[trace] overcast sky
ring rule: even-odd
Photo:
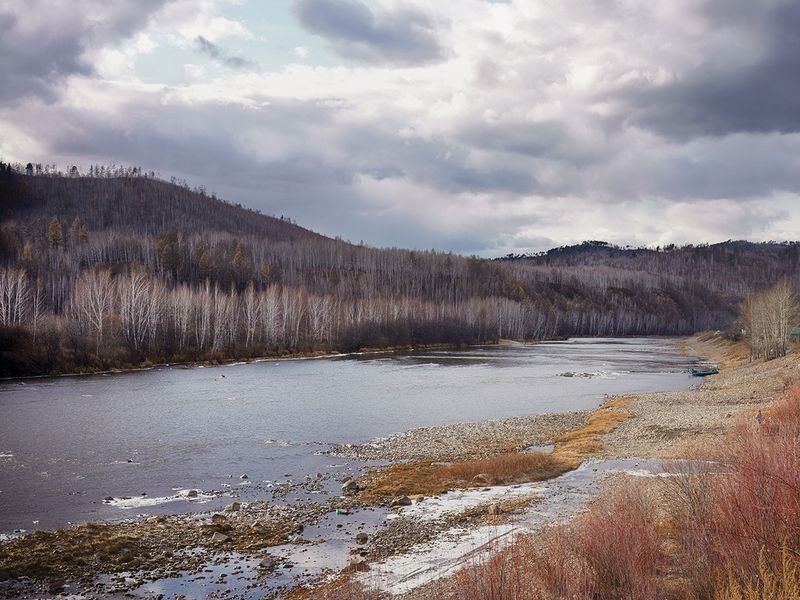
[[[0,0],[0,156],[6,160],[87,165],[112,162],[138,165],[206,187],[229,200],[293,219],[321,233],[379,246],[433,248],[486,256],[538,250],[591,238],[636,245],[800,238],[800,3],[796,0],[519,0],[173,0]]]

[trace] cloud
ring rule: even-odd
[[[800,113],[797,109],[800,86],[800,4],[792,0],[783,0],[754,3],[722,0],[711,0],[703,4],[699,14],[704,24],[705,43],[699,48],[703,52],[669,81],[617,90],[633,113],[630,122],[671,138],[688,139],[698,135],[721,136],[739,132],[766,133],[774,132],[791,133],[800,131]]]
[[[72,75],[86,76],[95,73],[95,66],[88,55],[93,49],[128,38],[145,25],[152,14],[164,5],[165,0],[145,0],[135,3],[109,3],[98,0],[79,0],[67,3],[50,0],[34,0],[26,5],[24,11],[12,9],[7,3],[0,4],[0,81],[0,102],[10,102],[33,96],[52,101],[56,98],[59,86]]]
[[[18,41],[38,30],[46,55],[65,62],[49,70],[38,63],[27,66],[26,80],[11,85],[27,94],[25,103],[0,96],[0,150],[6,159],[82,164],[111,161],[135,164],[206,186],[224,198],[292,218],[324,233],[371,244],[406,246],[495,255],[593,239],[640,244],[796,237],[800,227],[800,134],[797,111],[789,110],[800,79],[796,53],[798,9],[785,0],[710,0],[655,3],[570,0],[547,4],[474,0],[433,4],[418,0],[295,0],[291,10],[302,27],[325,38],[336,55],[310,44],[305,30],[267,36],[276,46],[263,45],[288,63],[261,69],[199,67],[186,54],[194,50],[223,65],[230,57],[223,40],[261,34],[256,20],[234,21],[223,2],[176,0],[117,29],[129,32],[123,46],[107,32],[95,32],[79,42],[59,31],[90,32],[89,12],[58,12],[25,22],[18,12],[0,23]],[[147,49],[148,63],[173,61],[176,78],[136,77],[137,58]],[[247,46],[256,60],[259,44]]]
[[[195,46],[199,52],[206,55],[220,64],[235,69],[239,69],[254,66],[253,62],[243,57],[235,55],[231,55],[224,51],[216,44],[201,35],[195,38]]]
[[[378,7],[374,10],[359,0],[295,0],[293,6],[294,13],[301,24],[310,31],[328,40],[335,52],[344,57],[370,63],[386,63],[404,65],[424,64],[441,60],[445,54],[438,41],[433,20],[423,12],[410,8],[389,10]]]

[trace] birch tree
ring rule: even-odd
[[[103,339],[105,324],[113,308],[114,296],[113,280],[107,270],[87,270],[82,273],[75,286],[72,296],[72,309],[80,324],[92,330],[96,340],[96,351],[99,352]]]
[[[26,320],[29,307],[30,291],[30,284],[28,276],[23,269],[3,268],[0,271],[0,324],[8,326],[21,326]]]

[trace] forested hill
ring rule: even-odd
[[[750,244],[745,242],[651,249],[618,248],[594,241],[537,255],[490,260],[438,252],[372,248],[323,237],[284,220],[270,217],[131,169],[93,169],[91,176],[40,173],[0,164],[0,375],[106,368],[155,361],[214,359],[434,343],[472,343],[502,339],[541,339],[565,336],[676,335],[731,326],[745,297],[786,277],[800,284],[800,246],[793,243]]]
[[[200,189],[194,189],[142,175],[111,175],[104,177],[29,176],[15,173],[3,173],[5,180],[0,188],[0,204],[3,208],[3,219],[23,220],[50,219],[56,215],[67,223],[79,217],[87,228],[95,230],[115,230],[156,236],[164,231],[173,230],[188,234],[216,231],[239,235],[256,235],[276,241],[297,240],[319,236],[315,233],[294,224],[285,219],[271,217],[241,206],[222,201]]]
[[[608,273],[617,273],[619,277],[642,282],[656,278],[686,285],[698,285],[731,299],[740,299],[753,291],[765,289],[784,277],[800,284],[800,242],[778,242],[756,243],[739,240],[730,240],[720,243],[681,246],[669,245],[663,248],[640,248],[615,246],[602,241],[587,241],[577,245],[560,247],[532,255],[510,255],[500,260],[525,267],[553,269],[572,273],[579,278],[585,278],[585,273],[595,270]]]

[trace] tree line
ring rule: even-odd
[[[0,227],[0,326],[5,339],[2,374],[34,373],[130,366],[146,361],[196,360],[435,343],[472,343],[503,339],[539,339],[577,335],[674,335],[730,326],[744,297],[786,278],[797,280],[798,245],[728,243],[715,246],[659,249],[618,249],[596,242],[539,256],[489,260],[439,252],[375,248],[324,237],[283,219],[268,216],[159,179],[135,175],[104,177],[27,175],[0,163],[0,199],[5,210]]]

